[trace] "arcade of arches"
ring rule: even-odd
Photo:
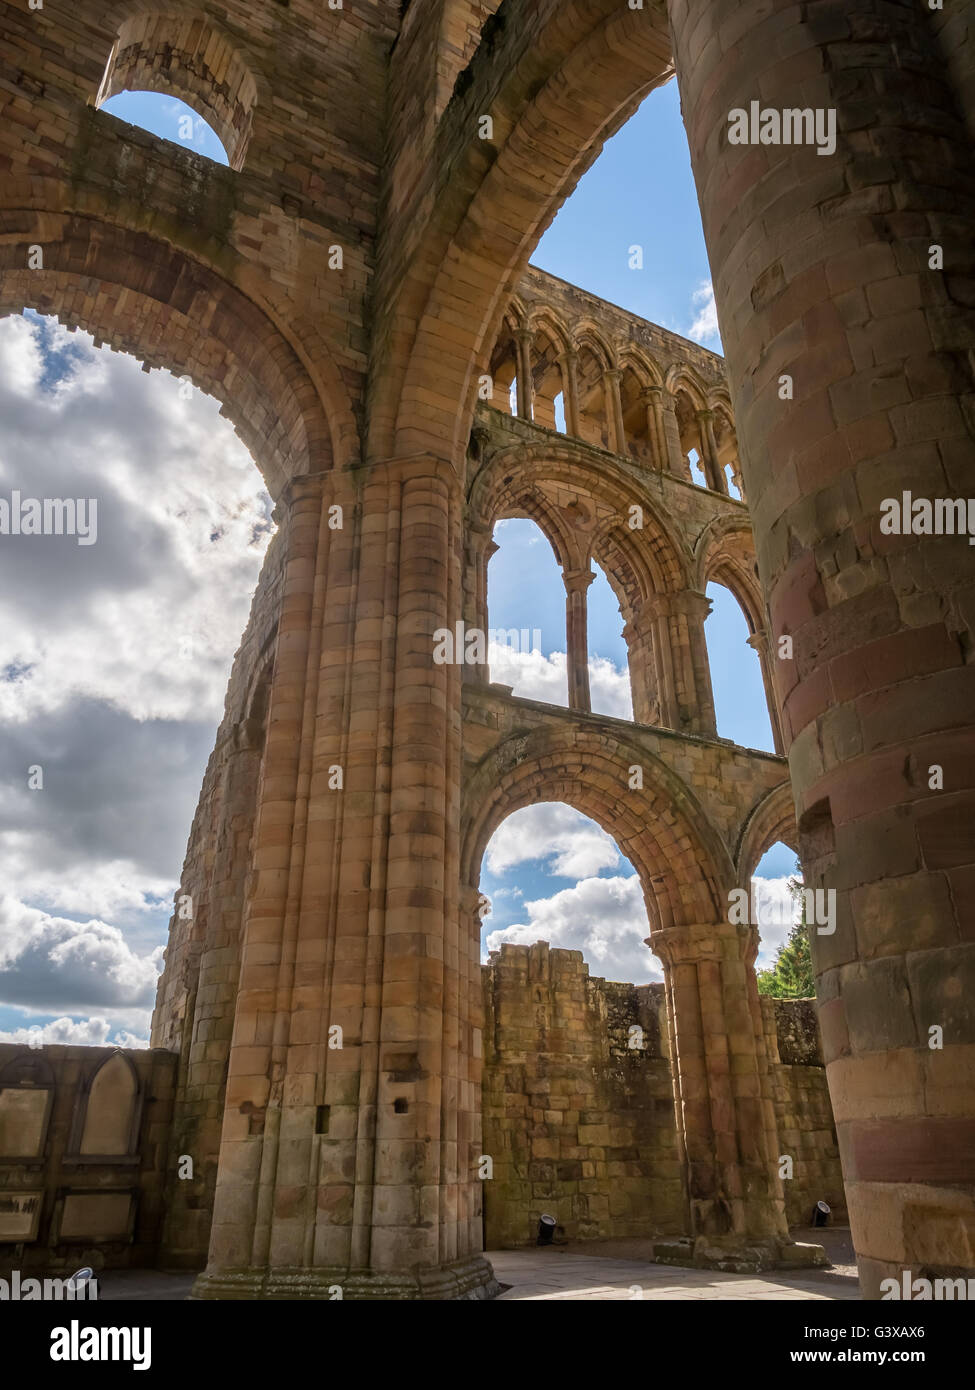
[[[754,984],[755,929],[729,922],[728,898],[775,839],[797,845],[809,885],[836,892],[835,932],[813,938],[823,1050],[864,1294],[891,1273],[975,1274],[973,663],[975,556],[964,537],[882,534],[879,503],[905,489],[934,497],[975,496],[971,218],[975,0],[933,11],[892,0],[647,0],[639,11],[610,0],[367,0],[351,14],[306,1],[86,1],[36,10],[5,0],[0,48],[0,307],[50,312],[215,394],[250,449],[276,502],[279,521],[235,667],[182,873],[192,919],[175,917],[153,1024],[153,1045],[176,1056],[160,1259],[203,1266],[197,1297],[327,1296],[481,1298],[496,1287],[481,1245],[483,1005],[478,946],[479,860],[493,828],[513,809],[551,798],[577,806],[611,833],[641,875],[653,950],[662,963],[675,1125],[666,1160],[693,1259],[791,1261],[768,1027]],[[677,72],[728,362],[528,267],[536,240],[610,134]],[[486,624],[486,567],[496,520],[529,515],[552,541],[566,582],[570,709],[514,699],[481,667],[433,661],[435,631]],[[703,630],[710,579],[728,584],[742,605],[763,666],[780,756],[753,753],[716,738]],[[608,720],[588,711],[585,596],[595,560],[610,578],[626,621],[635,721]],[[229,169],[126,126],[97,107],[121,87],[163,90],[191,103],[224,140]],[[838,148],[728,145],[727,113],[760,92],[765,106],[837,109]],[[176,1180],[178,1155],[194,1156],[194,1180]]]

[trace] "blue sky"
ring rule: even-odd
[[[0,321],[0,491],[30,479],[34,495],[72,495],[64,474],[69,469],[76,495],[99,493],[103,518],[118,517],[97,547],[48,554],[35,589],[42,619],[25,602],[14,573],[0,591],[0,741],[6,745],[0,789],[0,1039],[38,1026],[47,1041],[95,1043],[144,1039],[187,833],[267,537],[267,502],[258,473],[213,399],[181,398],[176,380],[32,315]],[[606,148],[540,242],[533,263],[656,323],[720,351],[707,259],[674,82],[654,94]],[[661,974],[642,941],[648,929],[635,872],[606,834],[568,806],[548,805],[521,810],[502,824],[486,853],[481,883],[493,906],[484,924],[484,945],[540,939],[583,950],[594,974],[640,982]],[[530,521],[500,523],[488,577],[491,626],[541,629],[541,649],[519,667],[497,652],[491,675],[530,697],[565,704],[564,590],[549,545]],[[714,611],[706,627],[720,734],[748,746],[772,748],[762,683],[743,617],[727,591],[711,585]],[[589,594],[590,674],[595,711],[629,718],[629,697],[619,604],[599,571]],[[169,95],[122,93],[104,110],[226,164],[219,141],[203,120]],[[780,906],[795,857],[782,845],[759,866],[770,908]],[[49,773],[43,798],[25,800],[17,768],[42,756]],[[785,920],[763,927],[762,965],[788,932]],[[632,245],[642,246],[645,270],[628,269]]]

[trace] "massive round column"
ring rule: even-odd
[[[906,1269],[939,1275],[975,1272],[975,1124],[971,1099],[975,1060],[975,669],[975,552],[966,535],[926,534],[922,506],[893,532],[880,524],[884,501],[943,503],[975,496],[972,360],[973,178],[971,148],[951,93],[931,11],[891,0],[822,0],[769,5],[762,0],[670,0],[670,14],[685,118],[711,262],[761,571],[770,605],[773,643],[791,637],[775,664],[808,884],[836,893],[834,921],[815,924],[814,949],[824,1044],[864,1291],[877,1297],[882,1280]]]

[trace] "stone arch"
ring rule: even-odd
[[[785,781],[764,796],[751,810],[742,827],[735,853],[738,887],[748,890],[755,868],[770,847],[781,840],[798,854],[798,835],[793,794],[790,782]]]
[[[116,1050],[97,1064],[86,1080],[80,1092],[74,1130],[75,1143],[71,1145],[71,1151],[79,1155],[94,1157],[121,1157],[137,1154],[142,1091],[137,1071],[131,1061],[121,1050]]]
[[[444,430],[416,423],[416,408],[435,380],[442,407],[432,414],[452,432],[446,452],[459,468],[466,448],[476,396],[476,380],[492,347],[501,315],[543,229],[609,138],[653,88],[674,75],[666,16],[622,7],[613,0],[574,0],[537,12],[523,3],[501,7],[489,40],[486,32],[439,124],[432,143],[430,167],[438,169],[440,186],[449,170],[450,199],[439,201],[423,241],[422,256],[404,244],[398,270],[390,275],[390,311],[400,326],[389,338],[389,357],[375,364],[377,433],[369,443],[375,457],[412,453],[422,448],[444,453]],[[439,325],[462,305],[464,332],[454,335],[450,359],[445,361]],[[468,138],[481,112],[491,113],[495,135],[491,141]],[[539,149],[546,159],[545,179],[538,178]]]
[[[651,355],[637,345],[630,343],[623,346],[618,353],[617,361],[620,368],[632,367],[644,386],[656,388],[663,387],[664,377],[659,364]]]
[[[464,790],[461,829],[461,883],[477,886],[484,849],[499,824],[513,811],[545,801],[564,801],[598,823],[614,840],[639,873],[652,927],[715,922],[723,918],[728,886],[735,880],[729,853],[696,797],[663,763],[620,734],[548,725],[525,732],[515,732],[484,756],[471,775]],[[631,790],[632,768],[642,768],[643,788]]]
[[[675,395],[682,391],[687,395],[696,409],[703,410],[708,408],[708,390],[704,383],[694,370],[685,363],[671,364],[665,375],[664,385],[671,394]]]
[[[236,41],[210,18],[194,12],[141,6],[120,22],[95,103],[96,107],[123,90],[153,90],[180,98],[205,118],[221,140],[232,169],[239,170],[243,167],[258,95],[258,78]]]
[[[147,233],[76,215],[30,210],[7,211],[7,220],[18,228],[13,236],[0,242],[0,316],[30,309],[57,317],[66,327],[86,329],[100,342],[134,355],[145,364],[188,376],[198,388],[217,398],[259,468],[273,499],[292,477],[332,467],[334,442],[346,455],[354,425],[340,404],[335,422],[330,421],[319,386],[268,313],[208,266]],[[44,269],[28,269],[28,247],[43,247]]]
[[[528,309],[526,326],[535,334],[541,331],[546,332],[562,352],[568,352],[572,346],[572,336],[569,329],[555,309],[547,305],[539,305]]]
[[[478,472],[470,488],[468,502],[470,515],[477,523],[490,529],[501,515],[513,515],[506,508],[517,504],[519,496],[547,481],[561,492],[576,492],[591,499],[593,523],[589,529],[589,551],[601,562],[604,539],[609,552],[609,537],[619,528],[624,534],[611,543],[632,557],[635,574],[641,575],[640,590],[643,596],[660,591],[679,591],[689,586],[689,558],[683,554],[676,539],[677,528],[623,467],[600,458],[598,465],[582,451],[567,444],[521,445],[495,453]],[[643,514],[643,529],[625,535],[630,506],[639,506]]]
[[[741,608],[751,634],[766,630],[767,624],[752,533],[748,522],[743,516],[724,513],[710,522],[696,542],[694,564],[695,586],[702,593],[709,582],[720,583],[730,590]]]
[[[565,410],[567,387],[565,365],[570,342],[569,332],[556,312],[547,306],[540,306],[529,312],[527,326],[532,336],[529,348],[532,383],[533,418],[536,423],[554,431],[558,429],[555,411],[556,400],[561,394]]]
[[[578,354],[588,349],[604,371],[613,369],[616,365],[616,355],[610,342],[605,336],[600,328],[594,321],[586,319],[578,322],[574,325],[572,336],[572,346]]]

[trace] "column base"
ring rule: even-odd
[[[771,1269],[824,1267],[830,1263],[823,1247],[812,1243],[799,1243],[783,1238],[770,1237],[764,1238],[699,1236],[695,1239],[688,1238],[655,1244],[653,1259],[657,1263],[736,1273],[755,1273]]]
[[[367,1270],[308,1268],[251,1269],[204,1272],[198,1276],[190,1296],[191,1300],[253,1300],[386,1301],[425,1300],[431,1301],[488,1300],[496,1297],[501,1289],[488,1262],[481,1254],[451,1264],[429,1269],[385,1273]]]

